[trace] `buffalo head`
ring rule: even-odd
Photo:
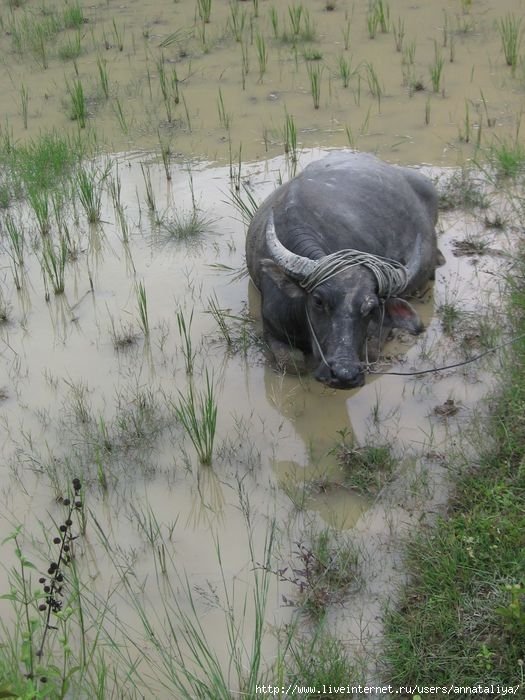
[[[397,295],[410,286],[412,279],[420,268],[420,235],[416,240],[411,259],[402,263],[352,251],[344,251],[314,259],[293,253],[282,244],[276,235],[273,215],[271,211],[266,228],[266,256],[261,262],[262,270],[288,298],[288,303],[295,306],[295,314],[303,316],[304,335],[289,342],[311,352],[318,364],[315,376],[317,380],[334,388],[352,388],[364,384],[364,358],[366,342],[371,326],[381,337],[382,331],[396,326],[416,335],[423,330],[423,325],[412,307]]]

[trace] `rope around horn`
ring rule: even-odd
[[[408,284],[408,270],[403,264],[395,260],[351,249],[344,249],[323,257],[318,262],[316,269],[299,283],[308,293],[312,292],[316,287],[342,272],[357,265],[363,265],[372,271],[378,284],[378,296],[383,299],[402,293]]]

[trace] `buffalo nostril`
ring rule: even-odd
[[[326,374],[324,378],[321,372],[318,377],[319,380],[333,387],[343,389],[356,387],[364,385],[365,381],[363,370],[361,366],[349,366],[333,365],[333,364],[327,367],[328,372]]]

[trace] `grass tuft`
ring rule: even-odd
[[[178,418],[195,447],[200,463],[207,466],[211,465],[212,459],[217,417],[217,402],[213,380],[206,369],[206,386],[203,392],[195,392],[192,382],[189,382],[186,393],[179,392],[179,400],[175,410]]]

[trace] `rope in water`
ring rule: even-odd
[[[384,375],[407,376],[414,376],[427,374],[457,368],[475,362],[492,353],[494,353],[503,348],[513,344],[525,338],[525,334],[521,334],[488,349],[474,356],[462,361],[442,366],[405,372],[395,371],[384,371],[371,369],[374,363],[367,363],[366,370],[368,374]]]
[[[379,298],[387,298],[399,294],[406,288],[408,281],[408,270],[401,262],[352,249],[344,249],[323,257],[318,262],[317,268],[299,283],[307,292],[311,292],[317,287],[341,272],[358,265],[363,265],[372,271],[377,281]]]

